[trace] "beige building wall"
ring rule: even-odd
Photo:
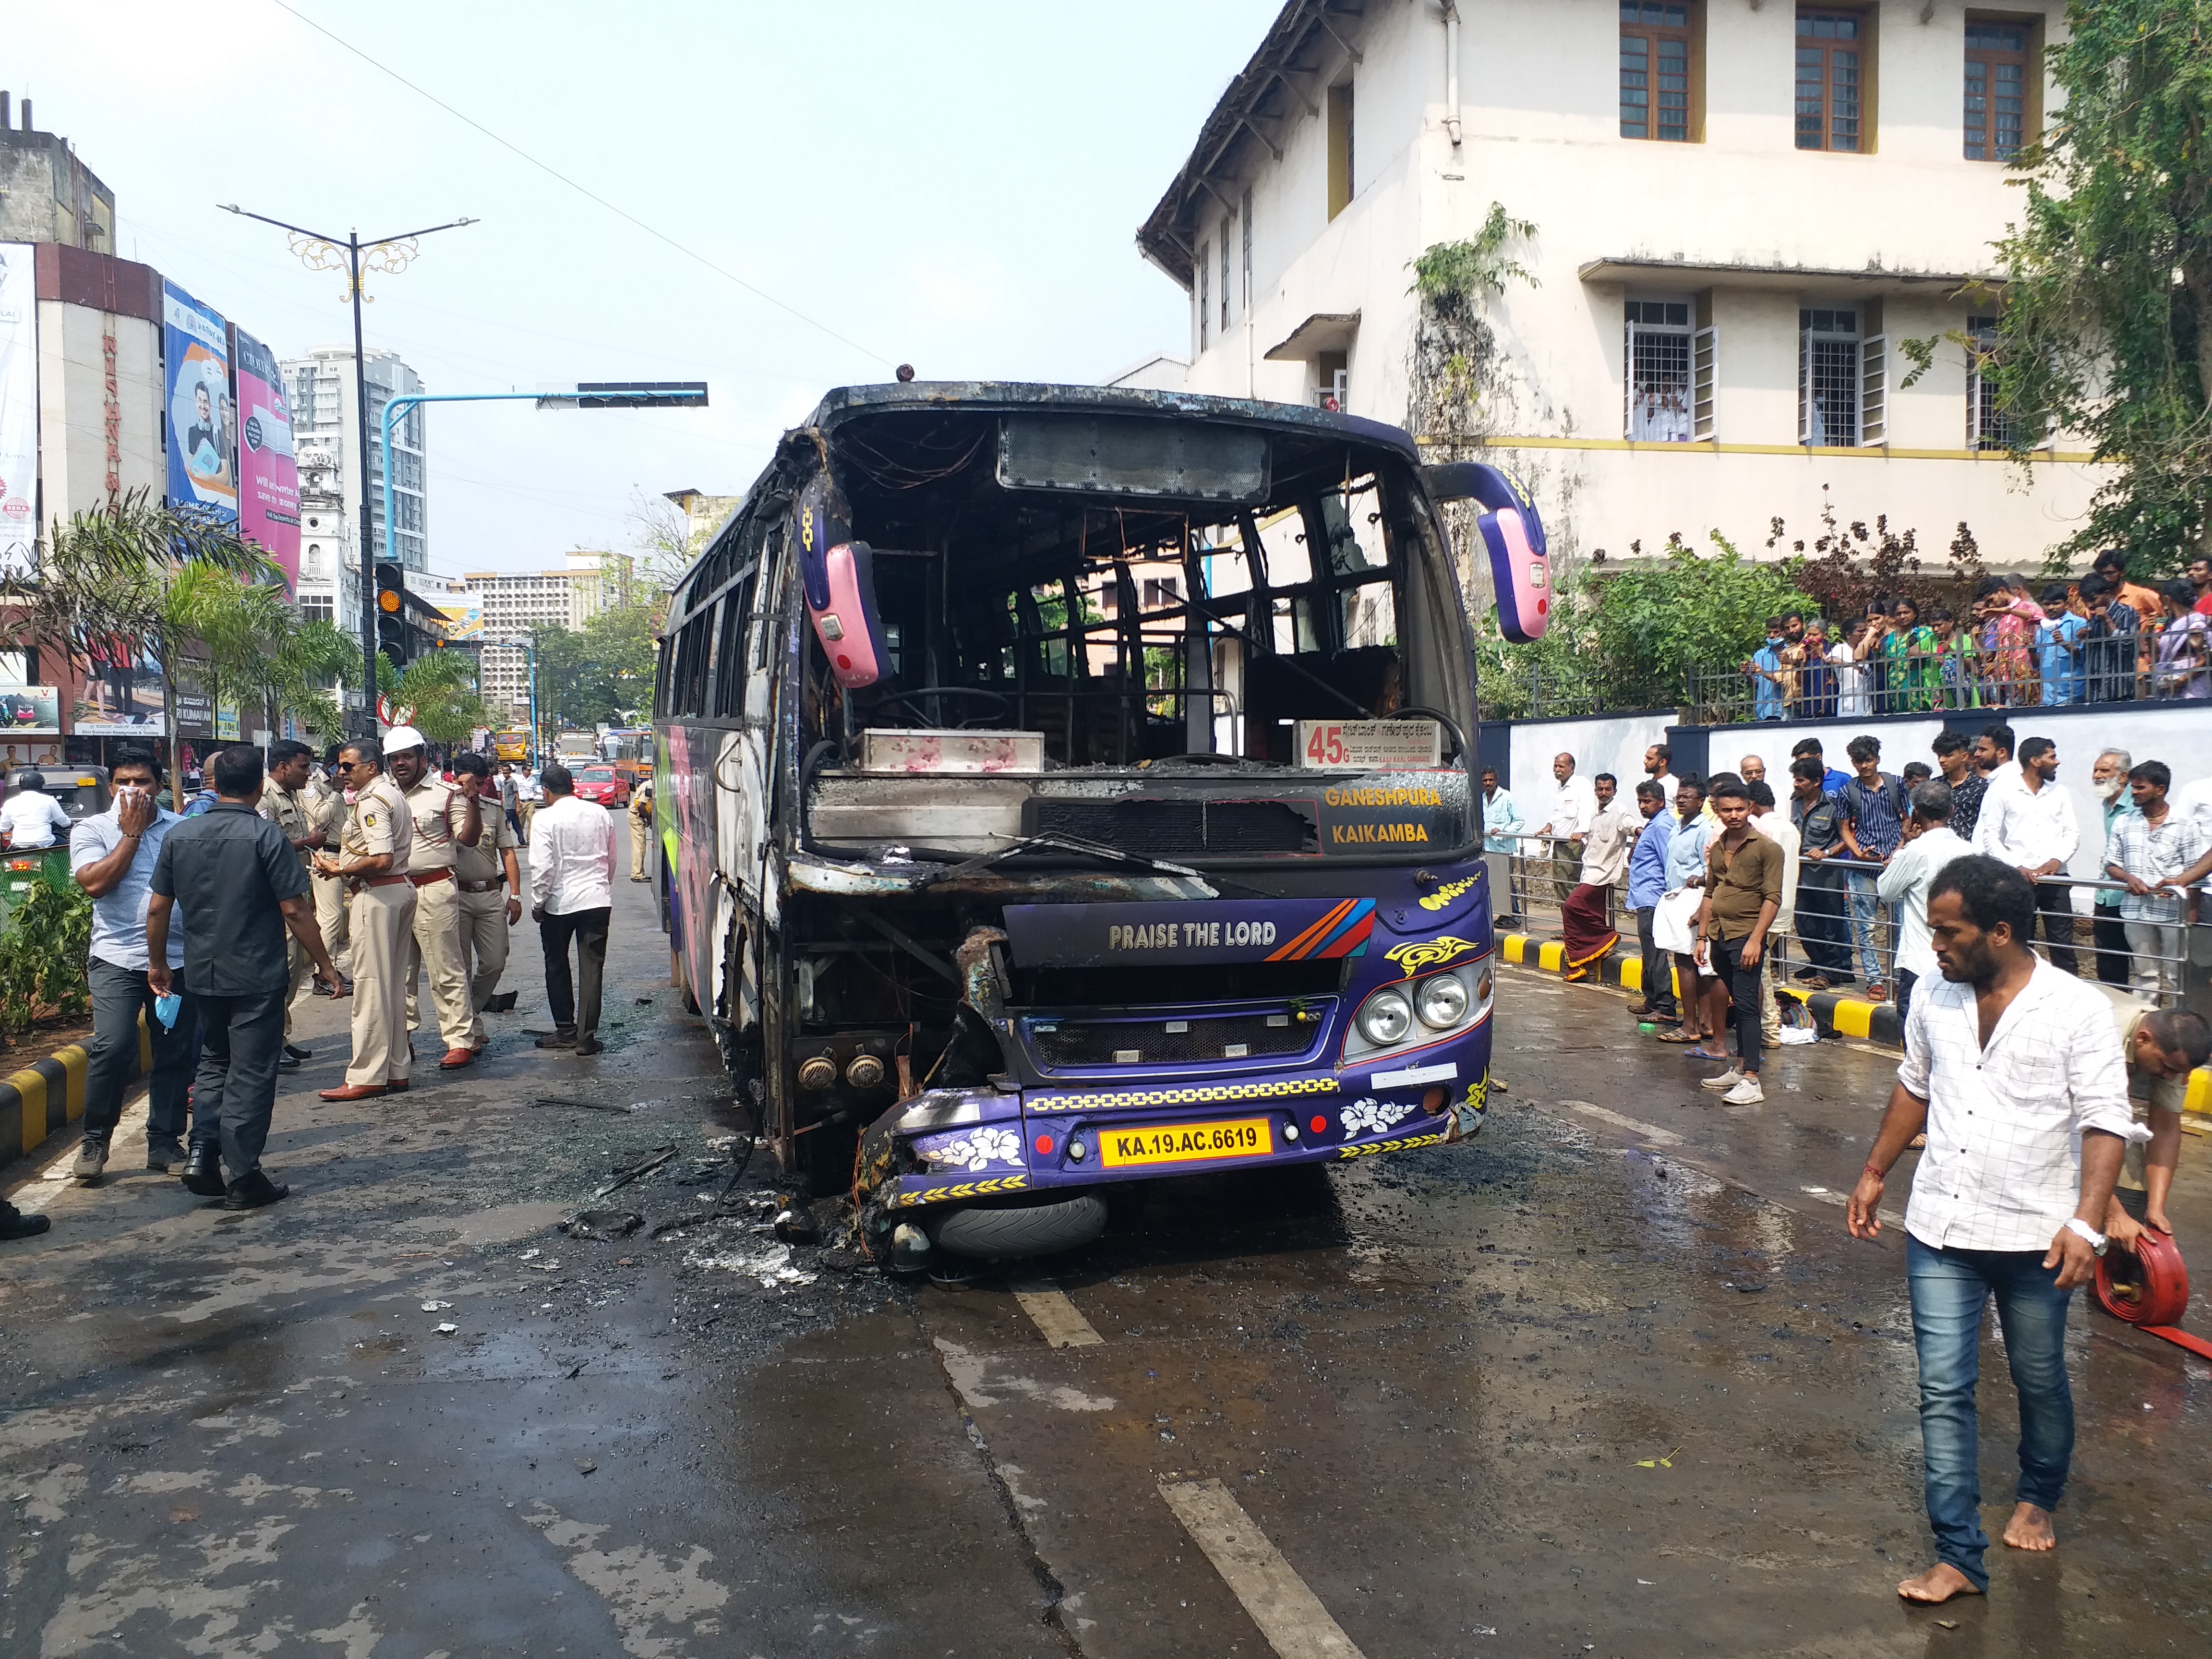
[[[159,495],[167,483],[159,422],[161,399],[156,328],[144,319],[52,300],[38,301],[40,469],[47,520],[92,509],[104,503],[108,490],[106,337],[112,333],[115,345],[115,404],[118,488],[125,492],[143,487]]]

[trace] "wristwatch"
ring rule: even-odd
[[[2087,1241],[2096,1255],[2101,1258],[2106,1254],[2109,1241],[2107,1236],[2098,1231],[2078,1217],[2068,1218],[2065,1226]]]

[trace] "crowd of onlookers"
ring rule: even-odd
[[[1741,664],[1757,720],[1846,718],[1863,715],[2212,696],[2212,556],[2195,557],[2185,574],[2153,587],[2130,580],[2124,556],[2107,553],[2085,577],[2034,586],[2024,576],[1985,576],[1964,614],[1902,596],[1877,596],[1855,622],[1836,623],[1796,611],[1768,619],[1765,642]]]

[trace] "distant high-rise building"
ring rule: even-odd
[[[480,607],[483,639],[481,696],[492,708],[526,714],[529,702],[526,652],[512,643],[553,629],[578,630],[600,612],[633,602],[635,582],[634,557],[624,553],[574,549],[567,555],[567,568],[557,570],[465,573],[467,592]]]
[[[353,351],[349,346],[325,346],[283,361],[279,367],[292,397],[295,447],[326,455],[335,473],[334,488],[348,523],[355,526],[354,549],[357,558],[360,489]],[[426,572],[428,567],[423,410],[419,405],[407,410],[395,423],[392,447],[393,545],[402,565],[410,572]],[[381,557],[385,544],[382,413],[392,397],[422,392],[423,382],[393,351],[373,348],[364,353],[368,394],[370,525],[376,556]],[[304,492],[307,460],[301,461]]]

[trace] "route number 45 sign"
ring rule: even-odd
[[[1432,720],[1301,721],[1297,732],[1302,766],[1326,769],[1392,770],[1438,767],[1441,761],[1441,726]]]

